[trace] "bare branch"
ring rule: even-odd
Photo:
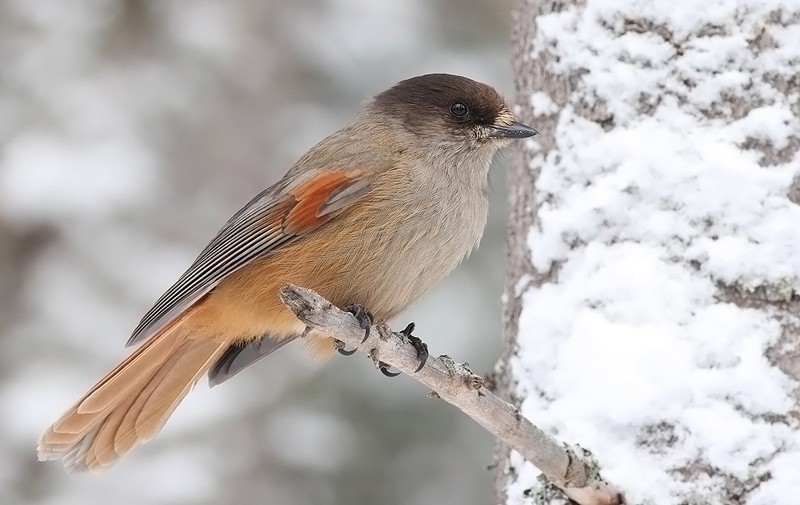
[[[380,360],[391,365],[431,389],[435,395],[453,405],[472,418],[497,438],[515,450],[540,470],[555,485],[561,489],[573,500],[582,505],[620,505],[625,501],[619,492],[599,477],[595,468],[587,462],[582,449],[570,447],[557,441],[521,415],[515,407],[483,388],[484,378],[472,373],[466,365],[455,363],[449,356],[431,357],[419,372],[414,373],[419,364],[415,349],[404,335],[392,332],[384,323],[374,326],[367,341],[362,344],[364,331],[352,315],[339,309],[312,290],[292,285],[285,285],[280,292],[283,302],[311,329],[322,330],[352,347],[357,347],[374,361]]]

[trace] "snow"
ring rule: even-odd
[[[534,92],[530,98],[530,104],[535,112],[539,115],[544,115],[559,113],[559,107],[546,93],[540,92]]]
[[[543,273],[558,264],[556,282],[525,290],[519,330],[519,350],[512,362],[524,414],[561,439],[591,449],[601,462],[603,474],[627,493],[629,503],[723,503],[730,477],[742,482],[769,476],[747,497],[747,503],[793,504],[800,485],[799,465],[800,437],[796,423],[785,425],[796,406],[793,391],[798,385],[766,359],[767,350],[778,343],[783,328],[769,312],[735,306],[721,295],[720,286],[797,288],[800,283],[800,234],[794,233],[800,220],[800,208],[787,198],[791,183],[800,172],[799,156],[785,163],[768,162],[755,146],[769,144],[779,151],[798,139],[797,93],[787,98],[771,87],[765,77],[795,75],[800,61],[796,29],[766,23],[774,10],[800,15],[800,1],[713,0],[702,4],[686,0],[644,2],[588,0],[585,7],[539,16],[532,57],[547,51],[557,73],[585,72],[557,119],[555,150],[545,155],[532,143],[534,166],[542,170],[537,182],[540,220],[528,237],[534,268]],[[510,503],[522,503],[522,490],[533,486],[537,470],[512,458],[519,475],[509,490]],[[753,53],[750,44],[763,31],[782,45]],[[586,103],[615,124],[608,132],[584,114]],[[697,465],[709,467],[708,476],[682,478],[679,470]],[[552,99],[538,90],[530,104],[550,110]],[[639,33],[622,29],[632,23],[646,28]]]

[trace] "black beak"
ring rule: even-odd
[[[488,128],[490,132],[488,137],[499,138],[507,138],[518,139],[531,137],[538,134],[538,130],[518,122],[515,122],[507,126],[501,126],[493,125]]]

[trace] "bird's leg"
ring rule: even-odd
[[[372,314],[368,309],[361,305],[353,303],[346,306],[343,310],[350,313],[354,316],[365,333],[362,343],[368,339],[370,335],[370,329],[374,322],[374,318]],[[346,350],[343,342],[339,340],[335,340],[334,345],[337,351],[342,355],[349,356],[353,354],[356,350],[355,348],[351,350]]]

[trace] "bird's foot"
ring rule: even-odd
[[[407,325],[408,326],[398,333],[405,339],[409,341],[415,349],[420,362],[414,373],[419,372],[424,366],[429,356],[428,347],[421,339],[413,335],[412,333],[416,325],[412,322]],[[377,367],[384,376],[391,377],[396,377],[401,373],[390,370],[392,366],[378,359],[377,353],[371,356]]]
[[[368,339],[370,335],[370,329],[374,322],[374,318],[371,312],[363,306],[359,304],[350,304],[343,308],[347,312],[351,313],[357,320],[361,328],[365,330],[365,334],[362,343]]]
[[[370,329],[374,322],[374,318],[371,312],[363,306],[358,304],[350,304],[343,308],[347,312],[351,313],[356,319],[362,329],[364,329],[365,334],[362,340],[362,343],[368,339],[370,335]],[[334,344],[337,351],[342,355],[349,356],[353,354],[358,349],[346,350],[343,342],[335,339]]]
[[[419,360],[419,364],[417,368],[414,372],[415,373],[419,372],[425,365],[429,356],[428,345],[418,337],[411,335],[416,325],[412,322],[407,325],[405,329],[400,332],[412,345],[415,349]]]

